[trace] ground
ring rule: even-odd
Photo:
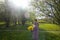
[[[3,25],[1,23],[0,28],[0,40],[33,40],[32,36],[32,32],[27,30],[27,27],[30,25],[26,25],[22,26],[24,25],[11,26],[7,28]],[[39,27],[39,40],[60,40],[60,35],[59,37],[60,33],[60,31],[59,33],[60,29],[59,25],[53,24],[40,24]]]

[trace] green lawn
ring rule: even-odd
[[[59,30],[60,32],[60,26],[55,24],[40,24],[39,27],[40,28],[44,30],[50,32],[48,33],[53,33],[57,35],[59,35],[60,34]]]
[[[25,26],[19,25],[15,26],[13,26],[6,28],[4,27],[5,28],[0,28],[1,32],[0,30],[0,40],[33,40],[32,37],[32,32],[28,31],[27,29],[28,25],[23,25]],[[40,31],[39,29],[39,40],[45,40],[43,39],[48,40],[60,40],[60,35],[59,37],[60,33],[60,32],[55,32],[60,30],[59,28],[60,28],[58,25],[54,24],[40,24],[39,27]],[[5,30],[14,30],[12,31],[3,31]],[[53,32],[45,32],[46,31],[55,31]],[[15,31],[18,30],[20,31]],[[2,27],[4,26],[0,26]],[[44,32],[42,32],[43,30]]]
[[[49,31],[60,31],[60,26],[55,24],[41,24],[40,23],[39,28]]]
[[[59,30],[60,32],[60,25],[52,24],[41,24],[40,23],[39,28],[45,30],[46,32],[45,33],[46,37],[45,35],[46,39],[47,40],[60,40],[60,35],[59,37],[60,33]]]

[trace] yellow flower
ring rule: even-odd
[[[30,31],[32,31],[34,27],[33,26],[29,26],[28,29]]]

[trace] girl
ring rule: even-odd
[[[39,22],[38,24],[37,19],[35,19],[33,23],[33,28],[34,26],[33,33],[33,40],[38,40],[38,30]]]

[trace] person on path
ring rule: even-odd
[[[38,32],[39,28],[38,30],[39,22],[38,24],[37,19],[35,19],[33,23],[33,28],[34,26],[32,37],[33,35],[33,40],[38,40]]]

